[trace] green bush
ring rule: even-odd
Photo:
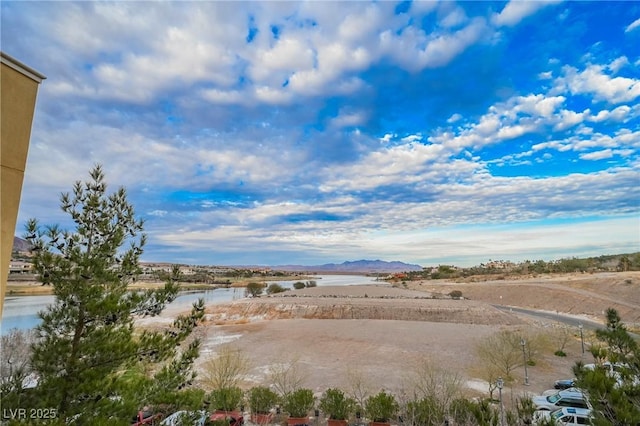
[[[267,289],[267,294],[274,294],[286,291],[286,289],[278,284],[276,283],[272,283],[274,284],[270,284]]]
[[[297,290],[305,288],[306,286],[304,282],[298,281],[293,284],[293,288]]]
[[[253,297],[259,296],[263,291],[264,287],[264,284],[256,282],[251,282],[247,284],[246,289],[249,294]]]
[[[432,397],[426,397],[420,400],[407,402],[407,419],[410,424],[429,426],[441,425],[444,414],[437,401]]]
[[[278,403],[279,399],[277,394],[270,389],[266,387],[262,386],[258,386],[250,389],[248,397],[250,408],[253,413],[259,413],[266,414]]]
[[[314,406],[315,402],[315,398],[311,389],[302,388],[294,391],[284,396],[283,401],[283,410],[288,413],[290,417],[301,418],[307,416],[309,412]]]
[[[388,422],[397,412],[399,407],[394,395],[382,391],[377,394],[369,397],[365,400],[365,411],[369,419],[375,422]]]
[[[323,411],[324,413],[329,415],[330,419],[339,420],[344,420],[348,419],[350,414],[354,411],[356,403],[354,399],[347,397],[340,389],[330,388],[324,392],[319,402],[319,409]]]
[[[239,387],[232,387],[228,388],[222,388],[213,390],[209,396],[211,405],[212,408],[218,410],[232,411],[240,407],[242,403],[243,393]]]

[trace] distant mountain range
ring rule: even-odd
[[[296,272],[329,272],[352,273],[392,273],[414,271],[423,271],[422,266],[415,264],[409,264],[398,261],[391,262],[379,260],[359,260],[357,261],[346,261],[340,264],[331,263],[327,264],[311,266],[293,265],[283,265],[273,266],[272,269],[276,270]]]
[[[331,263],[327,264],[310,266],[298,265],[286,265],[272,266],[271,269],[275,270],[295,272],[325,272],[348,273],[393,273],[413,271],[423,271],[422,266],[415,264],[409,264],[399,261],[367,260],[359,260],[355,261],[346,261],[340,264]],[[28,241],[18,237],[14,237],[13,247],[13,251],[26,252],[30,250],[30,244]]]
[[[13,247],[13,251],[23,252],[27,252],[31,249],[31,245],[28,241],[18,237],[14,236]]]

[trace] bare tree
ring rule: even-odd
[[[451,402],[457,398],[462,396],[463,382],[463,378],[456,372],[437,367],[430,359],[424,357],[416,360],[407,378],[409,384],[409,388],[412,389],[416,399],[428,399],[432,401],[436,404],[437,411],[444,413],[449,409]]]
[[[542,333],[537,331],[528,330],[520,331],[521,338],[520,345],[523,339],[525,343],[525,353],[527,362],[531,365],[536,365],[538,356],[549,343],[549,338],[546,332]],[[520,350],[522,350],[522,346],[520,346]]]
[[[356,368],[354,369],[349,369],[346,374],[347,386],[347,392],[351,398],[355,400],[360,409],[364,408],[365,401],[372,393],[372,384],[368,381],[366,376],[362,370]]]
[[[488,386],[488,390],[490,399],[494,400],[494,393],[497,388],[497,379],[502,376],[502,372],[498,367],[491,363],[487,362],[480,362],[474,369],[474,373],[480,378],[487,382]]]
[[[549,334],[549,336],[554,346],[554,354],[561,356],[566,356],[565,350],[566,346],[573,335],[569,327],[565,325],[557,327]]]
[[[238,386],[250,370],[251,366],[249,359],[241,350],[229,345],[222,347],[218,353],[210,356],[205,360],[202,370],[202,381],[204,385],[211,389],[227,389]]]
[[[493,365],[497,369],[497,373],[501,375],[504,379],[508,381],[512,380],[511,373],[515,368],[523,365],[523,358],[520,344],[521,338],[519,333],[508,330],[502,330],[485,338],[476,345],[476,351],[481,363],[485,366]]]
[[[296,390],[301,388],[306,378],[306,374],[301,368],[298,355],[293,357],[280,363],[271,364],[269,371],[268,376],[276,392],[282,396],[285,396]]]
[[[0,352],[0,394],[5,394],[11,391],[18,391],[22,389],[25,381],[33,371],[30,364],[31,352],[31,345],[34,341],[35,335],[32,331],[28,331],[16,329],[11,329],[8,334],[1,337]]]

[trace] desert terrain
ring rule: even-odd
[[[205,326],[200,329],[203,345],[198,368],[224,344],[231,345],[249,358],[253,367],[246,385],[269,384],[269,371],[274,365],[294,362],[304,377],[304,385],[319,393],[331,386],[347,390],[358,381],[372,393],[384,389],[400,394],[408,391],[413,368],[419,360],[427,359],[432,366],[460,375],[470,395],[487,392],[489,386],[482,380],[481,363],[474,348],[484,338],[502,329],[515,330],[524,336],[549,335],[557,328],[567,327],[571,336],[565,347],[566,357],[553,356],[554,346],[548,343],[535,357],[536,364],[528,367],[529,386],[524,385],[524,367],[517,368],[507,389],[507,400],[523,393],[537,394],[552,387],[555,379],[572,377],[571,368],[577,360],[592,361],[588,348],[593,339],[594,323],[604,324],[604,311],[610,307],[617,309],[625,323],[636,332],[640,326],[640,272],[573,274],[487,280],[471,279],[465,281],[431,280],[392,284],[308,288],[208,307]],[[520,308],[561,314],[585,324],[584,340],[587,351],[582,355],[579,327],[529,314],[521,314],[508,308]],[[452,299],[447,295],[454,290],[462,291],[463,299]]]

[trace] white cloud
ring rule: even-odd
[[[453,124],[454,123],[462,119],[463,118],[461,114],[457,113],[454,113],[448,120],[447,118],[447,123]]]
[[[335,128],[351,127],[361,125],[365,123],[366,119],[366,115],[362,112],[354,112],[340,111],[339,116],[335,117],[330,120],[330,125]]]
[[[426,68],[434,68],[444,66],[471,45],[477,42],[486,34],[488,29],[485,20],[481,18],[476,18],[465,27],[453,33],[436,33],[428,34],[414,27],[406,27],[399,35],[390,30],[384,31],[380,36],[381,49],[404,68],[414,72]]]
[[[492,18],[492,23],[497,26],[515,26],[525,18],[533,14],[542,8],[548,5],[557,3],[560,1],[533,1],[511,0],[503,9],[499,14],[494,14]]]
[[[605,67],[598,65],[589,65],[584,71],[580,72],[574,67],[566,66],[563,68],[564,76],[556,79],[556,89],[559,90],[567,89],[573,94],[593,94],[596,101],[604,100],[610,103],[619,103],[632,101],[640,95],[640,80],[623,77],[611,77],[603,72]]]
[[[410,14],[419,16],[427,14],[435,10],[440,1],[436,0],[417,0],[412,2],[411,3],[410,10]]]
[[[388,133],[381,138],[380,139],[381,142],[387,144],[385,143],[389,143],[395,135]]]
[[[280,75],[279,71],[292,72],[314,68],[315,54],[314,49],[308,45],[302,40],[292,35],[277,40],[274,46],[268,49],[259,49],[255,54],[255,58],[249,73],[252,78],[258,82],[268,81],[273,74]],[[275,84],[282,83],[282,81],[276,81]]]
[[[616,73],[623,67],[629,64],[628,58],[625,56],[621,56],[610,63],[607,67],[610,70],[615,74]]]
[[[556,131],[563,131],[578,124],[584,122],[585,117],[589,117],[590,111],[588,109],[580,113],[577,113],[573,111],[569,110],[562,110],[559,115],[558,122],[554,125],[553,130]]]
[[[282,104],[288,104],[292,99],[293,95],[289,92],[283,89],[274,88],[267,86],[259,86],[255,88],[254,95],[256,99],[262,102],[269,104],[277,105]]]
[[[461,7],[454,7],[452,10],[448,11],[444,17],[438,22],[442,27],[449,28],[455,27],[460,25],[468,21],[468,17],[464,11]]]
[[[613,153],[611,149],[604,149],[606,150],[597,151],[588,153],[580,154],[580,158],[584,160],[600,160],[609,158],[613,157]]]
[[[547,118],[554,114],[555,110],[563,103],[565,102],[566,98],[562,96],[557,96],[549,97],[541,94],[531,95],[524,97],[518,97],[516,100],[517,104],[515,108],[514,108],[516,112],[524,112],[532,115],[541,116]]]
[[[245,94],[237,90],[229,90],[209,89],[201,91],[201,96],[208,101],[213,103],[220,104],[242,104],[247,102],[248,100]]]
[[[626,105],[622,105],[610,111],[608,110],[601,110],[594,116],[589,117],[589,121],[600,122],[609,120],[621,122],[625,120],[628,116],[631,111],[630,107]]]
[[[625,33],[632,31],[637,28],[640,27],[640,18],[637,19],[626,27],[625,29]]]
[[[541,80],[547,80],[552,79],[553,73],[550,71],[546,71],[548,72],[542,72],[538,74],[538,78]]]

